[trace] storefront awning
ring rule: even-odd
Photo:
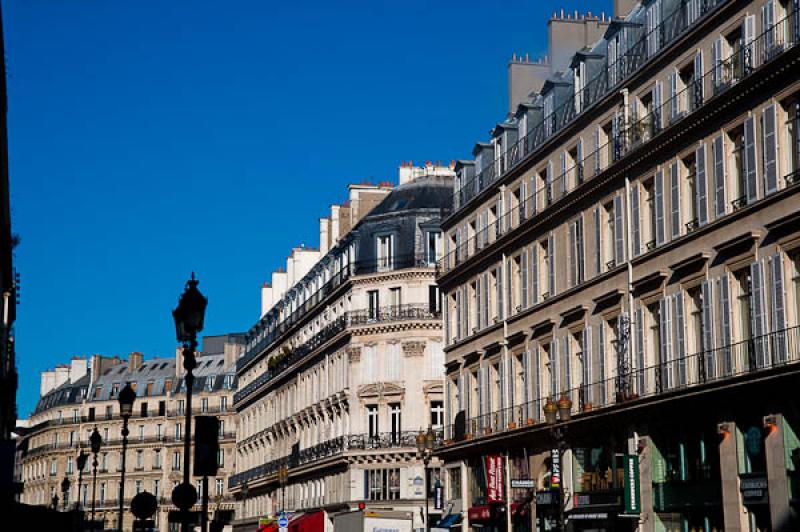
[[[323,511],[315,511],[317,512],[305,513],[291,520],[289,527],[289,532],[324,532],[324,524],[325,520]]]

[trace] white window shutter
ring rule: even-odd
[[[695,151],[696,171],[696,199],[695,197],[698,226],[702,226],[706,224],[708,220],[707,184],[706,163],[706,154],[705,145],[701,144]]]
[[[533,305],[537,304],[539,300],[539,278],[538,243],[534,242],[531,247],[531,272],[532,286],[531,301]]]
[[[681,231],[681,204],[680,191],[679,168],[678,163],[674,162],[670,167],[670,197],[671,219],[671,238],[674,239],[680,237]]]
[[[586,326],[583,331],[583,336],[582,340],[583,344],[583,358],[582,365],[583,373],[581,377],[584,394],[584,402],[593,403],[592,378],[592,369],[593,359],[592,355],[591,330],[591,326]]]
[[[680,112],[679,101],[677,94],[677,85],[678,75],[677,70],[673,70],[669,76],[669,104],[670,114],[669,112],[670,122],[674,121]]]
[[[622,264],[625,260],[624,220],[623,215],[623,196],[619,194],[614,197],[614,214],[615,252],[615,264],[617,265]]]
[[[693,84],[694,84],[692,97],[700,101],[694,102],[698,105],[702,104],[704,97],[704,78],[703,51],[701,50],[695,55],[694,62],[694,69]]]
[[[602,322],[597,331],[597,349],[596,353],[597,379],[599,386],[594,395],[598,405],[604,405],[606,400],[606,369],[605,346],[605,326]]]
[[[721,371],[723,375],[730,375],[733,370],[733,360],[731,350],[732,337],[731,330],[731,309],[729,283],[728,274],[724,274],[717,279],[719,302],[720,335],[719,346],[721,349],[722,360],[720,361],[722,366]]]
[[[773,358],[776,363],[782,363],[786,361],[788,356],[786,335],[787,335],[786,325],[783,262],[781,252],[774,254],[770,259],[771,281],[772,292],[771,296],[772,318],[772,336],[774,340],[772,344],[774,351]]]
[[[776,106],[773,104],[766,108],[763,113],[762,124],[763,135],[764,183],[765,195],[776,191],[778,187],[778,145],[776,133]]]
[[[575,222],[568,224],[568,235],[570,259],[569,263],[569,280],[570,286],[577,286],[577,257],[575,251],[577,247],[576,242]]]
[[[654,189],[655,195],[654,199],[655,219],[655,236],[656,244],[660,246],[664,243],[665,239],[664,216],[664,195],[663,172],[659,170],[655,175],[654,180]]]
[[[673,349],[674,355],[676,359],[676,380],[678,385],[685,385],[687,381],[685,329],[684,302],[683,292],[678,292],[673,297],[673,307],[674,329],[675,333]]]
[[[638,388],[636,391],[639,395],[643,395],[647,391],[645,385],[645,380],[646,376],[644,370],[646,366],[645,351],[644,322],[644,314],[642,306],[637,306],[635,314],[635,338],[636,366],[638,378],[636,383]]]
[[[630,222],[632,234],[632,253],[634,257],[638,256],[641,252],[640,220],[639,191],[639,185],[637,181],[631,184],[630,194],[631,208],[631,220]]]
[[[528,277],[528,258],[529,256],[527,248],[523,248],[520,258],[520,303],[523,309],[528,307],[528,293],[529,288]]]
[[[745,180],[747,204],[752,203],[756,201],[758,197],[757,184],[757,173],[755,131],[755,120],[753,116],[749,116],[744,123],[743,167]]]
[[[720,218],[726,214],[727,201],[726,188],[725,157],[723,135],[721,134],[714,138],[712,149],[713,154],[714,188],[714,196],[715,214],[716,218]]]
[[[572,367],[571,360],[571,355],[570,338],[569,335],[562,339],[563,353],[563,363],[564,373],[563,375],[564,379],[562,391],[566,393],[569,393],[572,387],[572,378],[571,371]]]
[[[594,235],[595,253],[595,274],[599,275],[602,271],[603,266],[602,261],[601,220],[601,212],[599,206],[593,210]]]
[[[653,105],[652,116],[653,130],[655,134],[660,131],[662,127],[663,84],[660,80],[655,82],[652,94],[652,99]]]
[[[712,380],[716,378],[717,372],[717,362],[714,349],[715,345],[714,336],[715,329],[713,297],[713,283],[707,279],[701,285],[701,315],[703,360],[705,371],[705,377]]]
[[[750,265],[751,289],[751,303],[752,313],[751,317],[752,327],[751,334],[755,351],[756,363],[758,367],[767,367],[769,364],[767,345],[764,341],[764,337],[766,330],[764,272],[762,261],[756,261]]]
[[[548,237],[548,258],[549,262],[548,269],[548,289],[549,297],[553,297],[556,292],[556,273],[555,269],[556,265],[555,258],[555,240],[554,236],[551,232]]]

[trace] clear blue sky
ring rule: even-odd
[[[546,50],[546,20],[555,9],[610,10],[610,0],[494,1],[374,0],[361,2],[232,0],[153,0],[121,1],[5,0],[3,4],[9,86],[10,173],[13,223],[22,240],[15,257],[23,281],[17,325],[20,418],[28,415],[38,399],[39,372],[75,355],[144,353],[147,358],[174,354],[174,330],[170,312],[190,272],[196,270],[209,301],[206,334],[245,331],[259,318],[259,286],[295,244],[318,245],[318,218],[345,196],[347,183],[368,179],[396,181],[399,162],[464,158],[504,113],[507,105],[506,63],[513,52],[540,55]]]

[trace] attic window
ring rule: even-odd
[[[165,362],[164,364],[163,362],[159,369],[163,370],[163,369],[167,367],[167,363]]]
[[[222,366],[224,364],[224,360],[219,360],[217,365],[220,366]]]
[[[140,372],[145,371],[147,367],[147,366],[143,364],[139,369]]]
[[[127,367],[123,366],[124,367],[121,367],[118,373],[118,374],[122,374],[126,371]]]

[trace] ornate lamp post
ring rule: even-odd
[[[76,509],[81,510],[81,491],[83,486],[82,481],[83,473],[86,466],[87,460],[89,455],[81,449],[77,458],[78,478],[78,494],[76,504]]]
[[[196,366],[195,352],[197,347],[197,333],[203,330],[205,310],[208,300],[197,288],[198,282],[192,272],[191,279],[187,281],[185,289],[179,300],[178,305],[172,312],[175,323],[177,340],[183,345],[183,366],[186,371],[185,381],[186,395],[184,455],[184,481],[173,490],[172,497],[173,503],[183,512],[184,516],[182,527],[183,532],[189,532],[188,511],[197,502],[197,492],[190,482],[191,424],[191,415],[192,411],[191,402],[194,377],[192,373]]]
[[[63,502],[63,511],[67,512],[68,508],[69,491],[71,482],[67,476],[61,481],[61,487]]]
[[[429,513],[429,491],[428,470],[429,464],[432,458],[435,442],[435,434],[430,426],[426,432],[420,431],[416,438],[417,453],[418,457],[422,459],[424,467],[425,513],[425,530],[430,532]]]
[[[96,427],[95,427],[90,437],[90,445],[93,456],[93,460],[92,464],[93,468],[93,490],[92,495],[91,518],[91,525],[93,531],[95,527],[95,515],[96,499],[97,473],[98,461],[97,457],[102,445],[102,438]]]
[[[558,531],[563,532],[566,530],[565,509],[565,493],[563,483],[563,475],[561,474],[563,458],[564,453],[566,449],[566,429],[562,426],[558,426],[558,421],[569,421],[571,418],[571,412],[572,402],[567,395],[563,395],[557,403],[553,403],[552,399],[548,398],[544,407],[545,419],[547,424],[550,428],[551,436],[556,444],[556,448],[559,471],[558,474]]]
[[[281,512],[285,512],[286,508],[285,493],[285,487],[288,482],[289,476],[289,468],[285,465],[281,465],[278,470],[278,478],[279,484],[281,488]]]
[[[121,463],[121,476],[119,494],[119,507],[118,524],[117,531],[122,532],[123,528],[124,501],[126,463],[126,452],[127,448],[129,431],[128,426],[129,419],[132,415],[133,405],[136,398],[136,393],[128,381],[119,394],[118,398],[120,409],[120,413],[123,419],[123,427],[121,433],[123,437]]]

